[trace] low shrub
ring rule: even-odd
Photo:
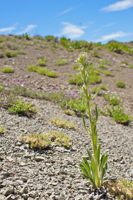
[[[116,86],[120,88],[125,88],[125,83],[121,81],[120,81],[116,83]]]
[[[99,87],[103,90],[108,90],[108,87],[106,85],[102,85]]]
[[[46,61],[42,60],[38,62],[38,65],[42,66],[46,66]]]
[[[90,54],[95,57],[99,57],[100,53],[99,53],[95,51],[92,53]]]
[[[7,67],[3,67],[2,70],[2,72],[7,73],[13,73],[14,71],[15,70],[11,67],[5,66]]]
[[[4,54],[8,57],[12,57],[12,55],[10,51],[5,51]]]
[[[116,95],[112,94],[112,95],[108,93],[109,94],[105,94],[104,97],[104,99],[109,101],[109,103],[114,105],[118,105],[120,101],[120,98]]]

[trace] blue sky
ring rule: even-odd
[[[115,40],[123,42],[133,41],[133,0],[94,0],[31,0],[1,0],[0,5],[0,34],[11,34],[20,35],[24,33],[27,33],[31,35],[42,35],[40,36],[53,35],[59,37],[64,36],[73,40],[83,40],[95,42],[99,42],[106,43],[111,40]]]

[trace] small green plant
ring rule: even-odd
[[[1,43],[5,40],[3,38],[0,38],[0,43]]]
[[[0,83],[0,92],[3,91],[3,88]]]
[[[41,61],[38,62],[38,65],[43,66],[47,65],[46,64],[46,61],[41,60]]]
[[[92,53],[90,54],[95,57],[99,57],[100,53],[99,53],[95,51]]]
[[[85,110],[89,117],[90,124],[90,128],[89,130],[87,129],[85,120],[84,115],[82,115],[83,119],[83,122],[85,129],[90,136],[92,141],[93,151],[93,155],[88,149],[87,151],[90,161],[90,165],[89,163],[85,157],[83,157],[83,160],[79,166],[83,172],[82,175],[93,184],[94,187],[101,187],[101,186],[103,182],[103,178],[108,168],[107,159],[108,159],[108,155],[103,154],[102,156],[100,152],[101,148],[101,144],[97,145],[97,132],[96,125],[98,118],[98,110],[96,105],[95,110],[96,116],[92,117],[91,111],[92,109],[90,102],[91,99],[95,98],[98,92],[92,97],[90,93],[88,92],[88,88],[89,82],[87,69],[89,65],[86,61],[87,56],[85,55],[87,54],[81,54],[76,61],[83,65],[82,66],[80,69],[80,73],[82,78],[83,84],[82,89],[81,87],[82,99],[86,98],[84,104],[86,108]]]
[[[105,64],[110,65],[112,64],[108,61],[107,61],[100,59],[98,62],[102,64]]]
[[[73,110],[68,109],[66,110],[65,110],[62,112],[68,115],[75,115],[75,112]]]
[[[4,54],[8,57],[12,57],[12,55],[10,51],[5,51]]]
[[[121,71],[121,69],[119,68],[114,69],[117,71]]]
[[[21,138],[20,138],[22,142],[27,143],[28,143],[31,148],[36,149],[45,149],[51,147],[52,142],[54,142],[55,145],[59,146],[63,146],[68,148],[72,145],[71,138],[63,133],[53,131],[53,132],[39,134],[35,134],[31,133],[30,135],[26,136],[21,136]]]
[[[118,104],[116,108],[112,105],[111,104],[111,109],[107,107],[106,108],[109,114],[109,116],[113,117],[114,121],[115,121],[122,124],[128,125],[130,121],[132,121],[133,118],[130,116],[128,115],[130,114],[125,114],[124,112],[124,108],[120,108],[121,106],[121,104]]]
[[[120,88],[125,88],[125,83],[121,81],[120,81],[116,83],[116,86]]]
[[[17,52],[13,52],[12,54],[12,58],[13,57],[17,56]]]
[[[36,113],[37,112],[36,108],[33,107],[32,103],[27,104],[23,104],[22,100],[18,99],[12,103],[14,104],[14,105],[8,108],[9,113],[14,114],[21,114]]]
[[[4,127],[0,125],[0,134],[2,134],[5,130],[5,128]]]
[[[77,64],[72,66],[74,67],[73,68],[78,71],[78,70],[80,66]]]
[[[97,87],[95,87],[91,89],[91,93],[93,94],[97,93],[98,95],[97,90],[99,93],[99,88]]]
[[[30,40],[30,38],[28,34],[26,33],[21,36],[27,40]]]
[[[39,55],[35,57],[38,59],[45,60],[46,62],[46,57]]]
[[[15,70],[11,67],[6,66],[2,68],[2,72],[7,73],[13,73],[14,71]]]
[[[64,59],[57,59],[57,63],[56,61],[55,65],[63,65],[68,64],[68,61]]]
[[[51,119],[50,121],[55,124],[59,127],[61,128],[65,128],[76,129],[74,124],[71,123],[64,120],[58,119]]]
[[[133,68],[133,64],[131,64],[130,63],[129,68]]]
[[[112,94],[112,95],[108,93],[109,94],[105,94],[104,97],[105,100],[109,100],[109,103],[114,105],[118,105],[120,101],[120,98],[116,95]]]
[[[122,51],[122,47],[120,43],[118,42],[113,41],[111,42],[110,42],[107,44],[108,48],[109,51],[113,51],[117,53],[121,53]]]
[[[114,77],[114,74],[111,72],[107,71],[103,71],[103,72],[106,76],[110,76]]]
[[[27,53],[23,50],[17,50],[15,51],[18,55],[19,54],[25,55]]]
[[[127,61],[122,61],[122,63],[128,65]]]
[[[106,85],[102,85],[99,87],[103,90],[108,90],[108,87]]]
[[[48,70],[47,68],[43,68],[31,65],[29,65],[28,68],[29,71],[32,71],[37,72],[42,75],[44,75],[55,78],[56,76],[57,78],[57,74]]]
[[[74,84],[76,84],[81,85],[83,82],[81,76],[82,75],[77,74],[79,75],[74,76],[74,78],[73,79],[69,79],[69,83]],[[101,76],[95,75],[89,75],[88,77],[91,84],[100,83],[101,81]]]
[[[104,69],[108,69],[107,68],[104,64],[100,64],[99,67]]]
[[[68,73],[68,76],[72,76],[71,72],[69,75]]]
[[[132,181],[128,182],[125,180],[117,180],[115,181],[106,181],[105,184],[108,188],[109,192],[109,193],[116,197],[116,198],[121,200],[125,199],[130,200],[128,199],[133,199],[133,183]]]

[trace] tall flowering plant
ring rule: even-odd
[[[96,94],[92,97],[88,90],[89,82],[88,76],[90,72],[89,73],[88,66],[89,68],[89,63],[86,62],[87,55],[84,53],[83,53],[78,57],[77,62],[78,62],[83,66],[79,68],[79,71],[81,75],[83,81],[83,85],[81,89],[80,90],[82,93],[82,98],[86,97],[85,98],[86,100],[85,104],[86,108],[86,113],[88,114],[90,123],[90,128],[88,129],[86,128],[86,124],[84,116],[82,114],[83,122],[85,129],[90,136],[91,138],[93,149],[93,153],[90,152],[92,151],[87,150],[88,155],[90,160],[90,165],[89,163],[85,157],[83,157],[81,164],[79,164],[80,169],[81,167],[82,172],[81,174],[88,180],[89,180],[94,187],[101,187],[101,186],[103,182],[103,178],[108,168],[108,162],[107,164],[108,155],[101,155],[100,151],[101,149],[101,144],[98,145],[97,142],[97,132],[96,125],[98,118],[98,110],[96,105],[95,110],[95,115],[96,116],[92,117],[91,110],[91,102],[90,104],[91,99],[95,98],[98,92],[97,90]]]

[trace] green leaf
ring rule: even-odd
[[[83,157],[83,161],[86,165],[86,168],[90,175],[91,177],[91,170],[88,162],[86,158]]]
[[[84,114],[82,114],[83,123],[86,130],[87,131],[86,125],[85,121]]]
[[[95,162],[93,157],[92,156],[91,163],[91,167],[94,172],[95,169]]]
[[[81,175],[83,175],[88,181],[88,178],[94,187],[95,185],[95,184],[94,180],[90,177],[86,176],[85,174],[81,173]]]
[[[106,163],[108,158],[108,155],[106,155],[103,160],[102,166],[103,164],[103,167]]]
[[[99,144],[97,152],[97,156],[98,166],[99,164],[100,156],[101,144]]]
[[[80,169],[81,169],[86,176],[89,176],[89,174],[85,167],[84,167],[83,163],[81,164],[79,164]]]
[[[97,104],[95,108],[96,116],[96,122],[98,119],[98,113]]]
[[[90,161],[92,159],[92,155],[90,151],[87,149],[88,157],[89,155]]]

